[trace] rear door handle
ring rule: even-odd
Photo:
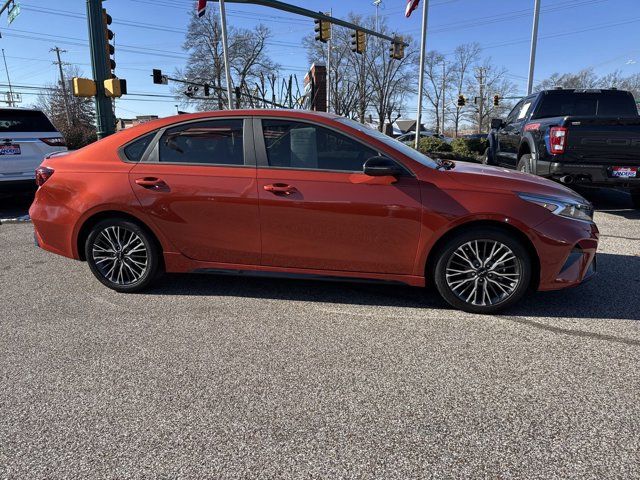
[[[169,186],[161,179],[153,177],[145,177],[143,178],[139,178],[135,180],[135,183],[140,186],[147,189],[156,190],[165,189]]]
[[[296,188],[290,185],[281,183],[272,184],[264,185],[264,190],[268,192],[272,193],[276,195],[286,195],[284,196],[290,195],[296,192],[297,190]]]

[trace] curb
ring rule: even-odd
[[[27,223],[31,223],[31,220],[28,215],[12,218],[6,218],[0,219],[0,224],[16,224]]]

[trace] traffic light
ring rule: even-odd
[[[115,51],[115,47],[110,43],[114,38],[114,33],[109,28],[112,23],[112,18],[106,11],[106,9],[102,9],[103,24],[103,28],[105,37],[106,51],[106,59],[108,70],[112,71],[111,72],[111,77],[115,79],[115,75],[114,71],[116,67],[116,63],[114,59]]]
[[[325,43],[331,39],[331,29],[330,22],[324,20],[314,19],[315,26],[315,30],[316,34],[315,40]]]
[[[500,104],[500,96],[496,94],[493,98],[493,102],[494,106],[499,106]]]
[[[400,60],[404,58],[404,51],[405,45],[404,47],[403,37],[397,35],[392,42],[392,45],[390,49],[391,57],[392,59]]]
[[[366,34],[361,31],[357,30],[351,33],[351,39],[352,37],[351,46],[351,50],[356,53],[363,54],[366,49]]]
[[[204,84],[204,94],[206,97],[210,96],[210,85],[208,84]]]
[[[97,91],[96,84],[94,80],[90,79],[74,77],[72,80],[72,87],[73,95],[77,97],[92,97],[96,96]]]
[[[156,84],[164,85],[168,84],[168,80],[167,76],[163,75],[161,70],[159,69],[153,69],[152,71],[153,83]]]
[[[464,107],[466,104],[466,98],[463,96],[465,95],[460,94],[458,97],[457,103],[458,107]]]
[[[127,84],[125,79],[112,78],[104,81],[104,86],[105,96],[112,98],[118,98],[123,95],[127,94]]]

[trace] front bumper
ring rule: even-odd
[[[626,178],[612,177],[611,172],[612,164],[605,165],[601,164],[581,164],[552,162],[550,165],[550,174],[552,178],[559,179],[570,175],[572,183],[581,184],[617,187],[640,187],[640,175],[633,178]],[[632,166],[640,167],[640,158],[637,163]],[[620,166],[625,166],[626,162],[620,162]]]
[[[597,267],[596,254],[599,236],[599,232],[596,225],[592,223],[555,216],[536,227],[536,238],[534,242],[540,261],[540,279],[538,289],[542,291],[560,289],[575,286],[591,278],[595,275]]]

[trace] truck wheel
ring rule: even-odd
[[[531,155],[527,154],[524,154],[520,159],[517,165],[517,170],[524,173],[533,173],[531,166]]]
[[[640,211],[640,189],[636,189],[631,191],[631,198],[634,208],[639,209]]]

